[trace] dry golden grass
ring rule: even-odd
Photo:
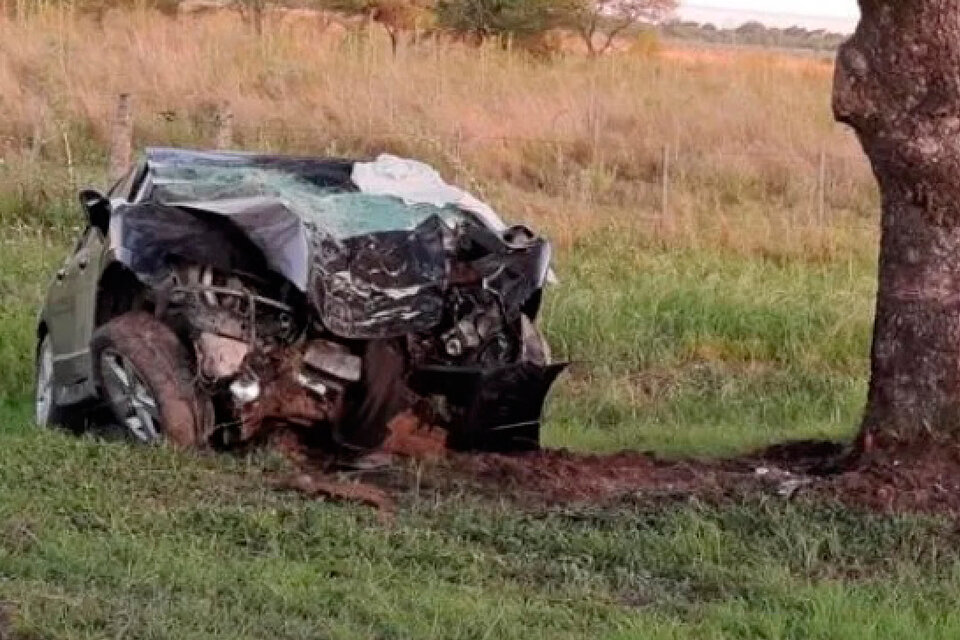
[[[139,10],[109,13],[100,26],[63,10],[49,9],[23,22],[0,22],[0,131],[7,165],[2,178],[7,187],[38,163],[65,164],[68,153],[80,176],[89,165],[102,165],[117,93],[128,92],[135,96],[137,144],[212,145],[219,105],[229,103],[234,114],[237,147],[320,153],[372,153],[390,151],[418,156],[438,165],[447,175],[481,192],[503,208],[547,226],[562,245],[596,226],[624,225],[657,241],[765,252],[825,255],[863,244],[863,231],[834,232],[833,226],[860,226],[876,205],[871,178],[853,137],[832,122],[829,105],[832,64],[816,59],[750,51],[696,51],[668,47],[651,56],[618,55],[595,62],[573,56],[545,62],[489,45],[479,49],[439,42],[403,48],[395,59],[381,33],[374,31],[371,37],[287,19],[269,24],[259,39],[231,13],[174,19]],[[663,146],[667,146],[670,163],[669,218],[660,219]],[[819,212],[818,180],[820,156],[825,151],[829,160],[825,215]]]

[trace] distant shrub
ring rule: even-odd
[[[662,41],[660,35],[654,29],[642,29],[631,40],[629,46],[628,53],[635,56],[645,58],[654,56],[661,52],[662,48]]]
[[[834,51],[845,39],[844,34],[834,33],[820,29],[812,30],[797,26],[782,29],[773,27],[768,27],[758,22],[752,21],[730,29],[721,29],[711,24],[675,20],[662,24],[661,29],[663,35],[672,38],[722,44],[737,44],[795,49],[808,49],[822,51]]]
[[[436,19],[440,28],[480,43],[490,37],[515,38],[518,42],[527,40],[534,42],[537,36],[541,36],[560,23],[556,0],[438,0],[436,8]]]

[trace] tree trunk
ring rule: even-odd
[[[838,120],[853,127],[872,165],[883,196],[878,293],[873,341],[869,397],[859,440],[860,452],[939,439],[960,442],[960,0],[860,0],[862,17],[856,33],[839,51],[834,88],[834,111]]]

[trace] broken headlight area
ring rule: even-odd
[[[407,339],[412,359],[419,364],[442,364],[475,366],[494,365],[515,361],[519,357],[522,338],[519,322],[509,322],[505,317],[495,296],[482,290],[465,290],[455,289],[450,295],[444,321],[433,331],[410,335]]]

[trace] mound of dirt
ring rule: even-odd
[[[393,420],[388,427],[390,433],[382,446],[383,451],[403,457],[421,460],[436,460],[447,456],[447,438],[444,430],[421,424],[412,414],[403,414]]]
[[[320,446],[305,439],[303,433],[292,430],[282,430],[275,433],[271,441],[272,446],[283,454],[300,470],[296,473],[275,482],[276,489],[293,490],[321,500],[356,503],[376,508],[383,515],[393,514],[394,502],[388,491],[399,491],[390,473],[385,473],[379,461],[388,461],[395,457],[426,461],[437,461],[447,456],[445,431],[420,424],[412,414],[401,414],[388,425],[389,433],[380,450],[369,455],[366,460],[377,459],[378,464],[364,470],[363,460],[344,460],[331,453],[329,446]],[[344,468],[353,468],[352,473],[342,473]]]
[[[385,490],[366,482],[351,482],[320,472],[303,471],[281,479],[274,484],[276,489],[296,491],[315,499],[334,502],[347,502],[371,507],[377,510],[383,522],[388,523],[392,520],[394,509],[394,501]]]

